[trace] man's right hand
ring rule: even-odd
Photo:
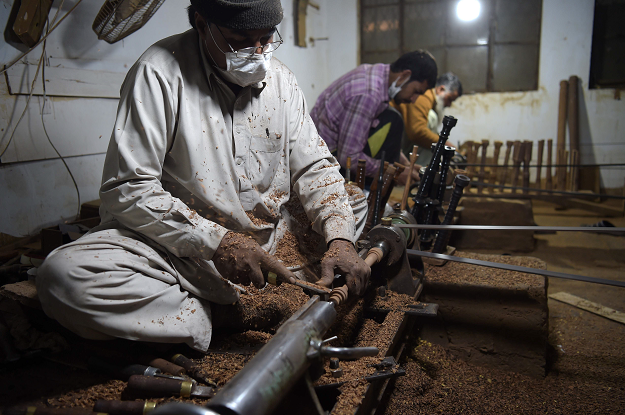
[[[233,232],[228,232],[223,238],[212,259],[213,263],[220,274],[232,282],[247,285],[251,282],[258,288],[262,288],[265,284],[265,280],[261,268],[267,271],[272,271],[285,281],[291,281],[296,279],[295,275],[284,266],[278,259],[264,251],[255,240],[248,236]]]

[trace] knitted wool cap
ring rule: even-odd
[[[249,30],[271,28],[279,24],[283,18],[283,11],[280,0],[191,0],[191,4],[196,11],[211,22],[219,26],[237,30]]]

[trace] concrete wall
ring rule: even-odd
[[[456,144],[469,140],[490,139],[491,143],[495,141],[554,139],[554,147],[557,136],[559,85],[560,80],[568,80],[571,75],[577,75],[581,80],[580,109],[580,150],[582,163],[622,163],[625,159],[625,122],[621,119],[625,113],[625,101],[614,99],[614,90],[588,90],[594,9],[594,0],[543,0],[543,7],[539,72],[539,87],[538,91],[511,93],[483,93],[460,97],[446,113],[458,117],[458,124],[452,132],[450,141]],[[602,186],[609,187],[623,187],[624,169],[601,169]],[[535,159],[537,151],[535,144],[533,155]],[[500,162],[504,162],[502,152]]]
[[[44,107],[42,96],[33,96],[22,120],[16,124],[26,106],[27,96],[9,94],[9,86],[3,75],[0,84],[0,154],[8,146],[0,159],[0,232],[16,236],[31,234],[46,226],[75,217],[78,207],[77,192],[65,167],[48,141],[43,126],[60,153],[64,157],[77,182],[82,203],[97,198],[104,158],[116,112],[118,99],[93,96],[88,98],[48,96]],[[57,67],[80,70],[74,84],[85,85],[103,75],[118,74],[110,86],[110,91],[118,91],[124,74],[145,49],[157,40],[189,29],[185,10],[189,0],[167,0],[149,22],[139,31],[113,45],[98,40],[90,27],[103,1],[84,0],[47,40],[46,79],[54,77],[53,70]],[[357,0],[316,0],[321,9],[308,8],[307,38],[325,38],[309,42],[306,49],[294,45],[295,24],[294,0],[283,0],[285,17],[279,28],[285,41],[275,55],[294,71],[311,107],[319,94],[331,81],[357,65]],[[24,61],[32,65],[23,71],[23,87],[29,89],[42,50],[40,46],[28,54]],[[0,39],[0,62],[6,64],[23,52]],[[5,28],[13,0],[0,0],[0,27]],[[59,18],[77,2],[66,0]],[[56,0],[50,14],[51,19],[60,2]]]

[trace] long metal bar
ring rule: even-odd
[[[481,225],[448,225],[404,224],[393,224],[394,227],[403,228],[430,229],[461,230],[499,230],[522,231],[562,231],[612,233],[625,233],[625,227],[575,227],[553,226],[503,226]]]
[[[603,164],[552,164],[552,167],[625,167],[625,163],[605,163]],[[469,167],[480,167],[483,165],[480,163],[459,163],[464,166]],[[493,164],[484,164],[485,167],[502,167],[501,165]],[[541,166],[537,164],[529,164],[528,167],[536,168]]]
[[[472,185],[491,187],[497,187],[501,189],[521,190],[525,190],[537,193],[543,193],[555,195],[561,195],[581,197],[588,198],[594,198],[613,199],[624,200],[625,196],[610,195],[604,194],[588,193],[580,192],[558,191],[545,189],[529,188],[518,186],[503,186],[495,184],[487,183],[476,181],[471,181]]]
[[[605,279],[551,271],[500,263],[464,258],[415,250],[408,249],[406,253],[410,256],[414,256],[441,259],[462,263],[506,270],[526,273],[550,277],[580,281],[620,287],[625,287],[625,281],[620,281]]]

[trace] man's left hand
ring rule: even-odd
[[[322,278],[316,283],[326,287],[331,287],[334,279],[335,270],[345,276],[350,296],[359,296],[363,295],[367,286],[371,271],[370,267],[359,257],[352,243],[345,240],[336,239],[331,242],[329,247],[321,262],[322,274]]]

